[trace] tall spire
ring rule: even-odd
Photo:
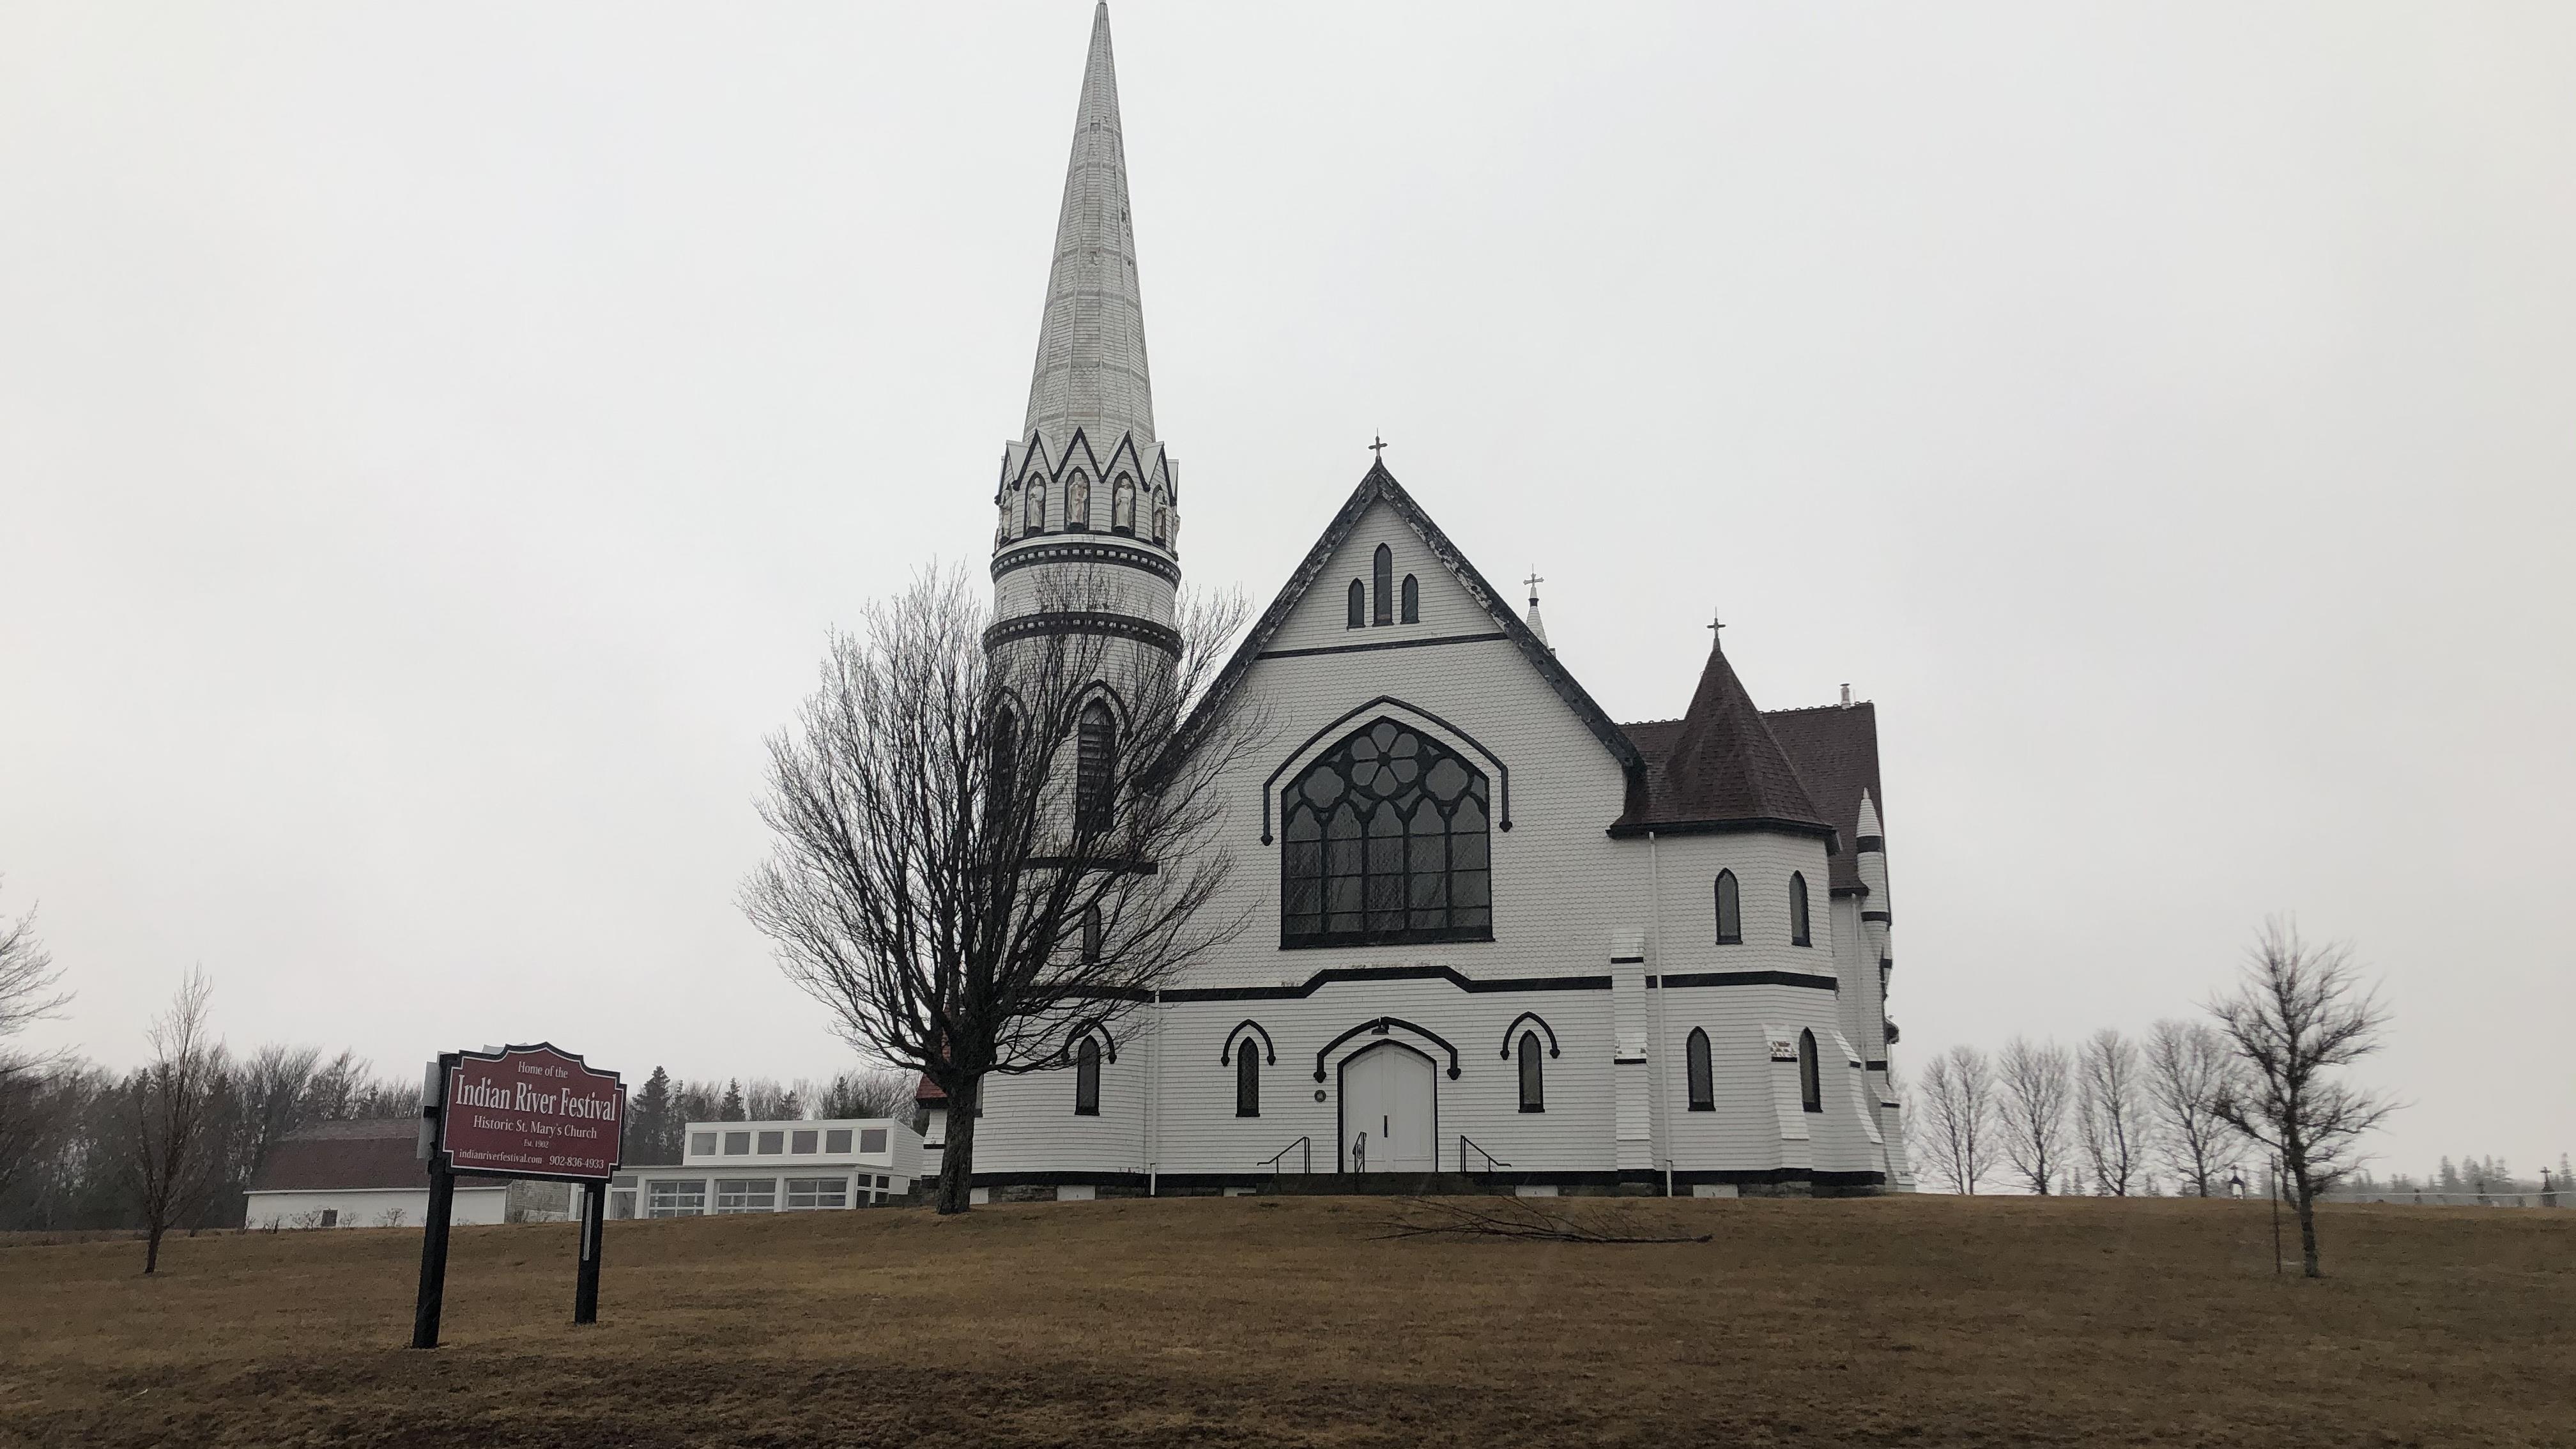
[[[1096,8],[1077,116],[1023,437],[1042,431],[1059,440],[1081,427],[1102,455],[1129,433],[1140,450],[1155,436],[1135,250],[1107,4]]]

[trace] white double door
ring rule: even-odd
[[[1379,1043],[1346,1060],[1341,1069],[1342,1105],[1342,1168],[1352,1172],[1429,1172],[1437,1170],[1434,1066],[1429,1058],[1396,1043]]]

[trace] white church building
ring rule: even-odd
[[[1252,629],[1216,687],[1254,692],[1271,723],[1262,754],[1234,766],[1218,828],[1237,863],[1217,909],[1249,911],[1251,928],[1045,1071],[989,1079],[972,1180],[986,1198],[1240,1191],[1297,1173],[1448,1175],[1529,1192],[1866,1193],[1910,1188],[1899,1109],[1889,1085],[1890,901],[1874,706],[1851,702],[1764,712],[1718,648],[1675,667],[1679,719],[1614,721],[1547,645],[1536,610],[1514,610],[1381,461],[1369,469]],[[1094,19],[1025,427],[1006,447],[997,495],[995,639],[1069,627],[1172,648],[1182,489],[1154,420],[1106,5]],[[1043,610],[1051,569],[1122,579],[1118,608],[1073,616]]]

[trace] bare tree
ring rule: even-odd
[[[2078,1133],[2098,1194],[2126,1197],[2143,1170],[2155,1133],[2145,1065],[2136,1043],[2114,1028],[2103,1028],[2079,1046],[2076,1063]]]
[[[59,1059],[55,1054],[24,1053],[12,1047],[11,1040],[36,1021],[57,1013],[70,997],[57,989],[61,974],[34,931],[33,907],[15,919],[0,917],[0,1189],[4,1189],[36,1153],[48,1113],[41,1078]]]
[[[987,1076],[1061,1066],[1082,1034],[1111,1024],[1246,923],[1208,910],[1233,862],[1210,828],[1219,811],[1218,779],[1249,740],[1251,716],[1208,688],[1244,615],[1239,601],[1184,605],[1176,658],[1148,643],[1075,630],[1040,633],[987,649],[989,616],[960,573],[942,573],[870,612],[861,635],[834,637],[821,682],[792,729],[773,739],[762,815],[775,834],[774,854],[744,888],[745,910],[777,944],[784,971],[833,1012],[842,1037],[863,1054],[930,1077],[951,1104],[938,1201],[942,1214],[967,1210],[981,1085]],[[1096,617],[1098,598],[1049,598],[1045,613]]]
[[[213,1039],[209,1017],[211,983],[201,970],[191,970],[169,1008],[146,1032],[153,1059],[131,1077],[125,1089],[130,1120],[130,1169],[138,1193],[147,1239],[146,1275],[155,1272],[163,1235],[181,1213],[192,1207],[214,1177],[217,1162],[207,1130],[230,1070],[223,1047]]]
[[[2225,1095],[2236,1067],[2228,1041],[2212,1026],[2165,1018],[2151,1025],[2144,1052],[2148,1092],[2157,1119],[2156,1148],[2185,1191],[2204,1198],[2239,1163],[2239,1137],[2214,1113],[2215,1104]]]
[[[2313,1206],[2318,1195],[2332,1189],[2358,1166],[2357,1142],[2395,1110],[2397,1103],[2328,1075],[2377,1049],[2388,1015],[2344,943],[2307,947],[2293,924],[2277,919],[2267,922],[2250,954],[2238,992],[2209,1004],[2243,1067],[2212,1107],[2219,1120],[2276,1155],[2296,1203],[2306,1277],[2321,1277]]]
[[[2017,1035],[2003,1048],[1998,1061],[2000,1123],[2003,1154],[2030,1192],[2049,1196],[2065,1166],[2065,1137],[2074,1095],[2074,1068],[2067,1050],[2055,1043],[2034,1044]]]
[[[1911,1118],[1920,1152],[1957,1194],[1974,1195],[1991,1167],[1996,1110],[1996,1088],[1992,1066],[1983,1050],[1960,1043],[1929,1062],[1914,1098],[1920,1108]]]
[[[863,1067],[836,1074],[830,1081],[818,1085],[799,1083],[809,1099],[818,1104],[818,1116],[836,1119],[888,1118],[905,1121],[913,1119],[917,1074],[887,1067]]]

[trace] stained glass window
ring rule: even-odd
[[[1426,941],[1490,940],[1492,933],[1487,785],[1483,775],[1438,742],[1392,720],[1382,719],[1350,736],[1292,781],[1282,794],[1282,945],[1291,947]]]

